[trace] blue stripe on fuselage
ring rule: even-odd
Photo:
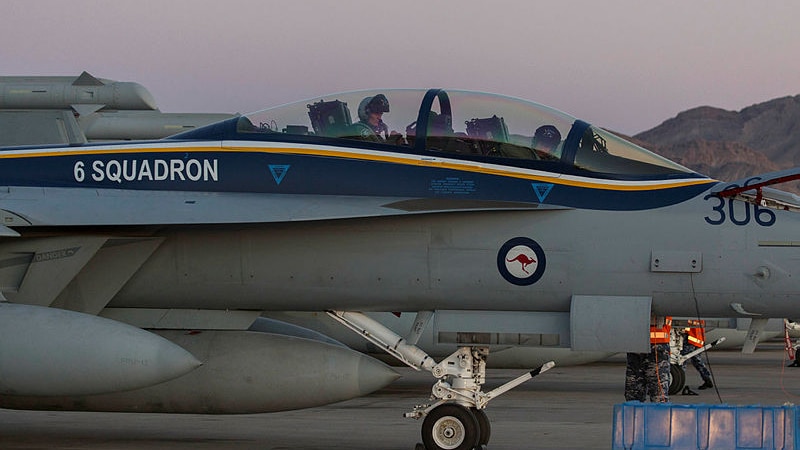
[[[541,203],[535,185],[540,182],[553,184],[544,201],[548,204],[579,208],[611,210],[633,210],[654,208],[682,202],[708,189],[714,180],[700,180],[664,187],[646,185],[619,187],[587,187],[585,183],[556,180],[560,173],[538,180],[533,176],[522,177],[499,174],[495,171],[475,169],[470,170],[421,164],[412,160],[401,162],[361,155],[357,157],[328,156],[323,151],[307,154],[281,149],[222,150],[219,146],[202,147],[148,148],[142,151],[129,147],[130,151],[93,146],[91,151],[69,148],[17,155],[5,154],[0,161],[0,185],[12,186],[69,187],[144,190],[203,191],[374,196],[413,198],[452,198],[457,199]],[[276,167],[280,168],[280,178],[275,175]]]

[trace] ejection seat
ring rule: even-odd
[[[536,159],[535,155],[529,147],[512,143],[511,142],[509,133],[503,117],[494,116],[487,118],[475,118],[466,122],[466,128],[468,136],[473,139],[474,144],[482,155],[510,158],[532,159]]]
[[[315,134],[319,136],[332,137],[341,137],[348,136],[351,131],[352,122],[347,103],[337,100],[332,101],[321,101],[307,105],[309,110],[308,114]]]

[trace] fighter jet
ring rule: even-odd
[[[95,78],[86,71],[79,76],[28,76],[0,77],[0,146],[42,144],[100,142],[128,140],[157,139],[232,117],[232,114],[162,113],[156,106],[156,100],[145,87],[137,83]],[[562,347],[518,347],[494,349],[489,368],[532,367],[554,359],[558,360],[560,366],[584,363],[606,358],[614,353],[604,352],[578,352]],[[314,330],[321,331],[352,348],[367,352],[380,358],[388,355],[323,315],[293,312],[280,318]],[[439,344],[429,328],[417,344],[432,356],[447,356],[455,350],[455,344]],[[399,333],[398,327],[408,329],[414,318],[410,315],[383,314],[374,312],[367,314]],[[261,321],[261,328],[267,331],[274,322]],[[398,363],[389,357],[385,361]],[[282,329],[285,324],[276,325]]]
[[[76,144],[97,141],[144,139],[157,139],[230,118],[234,114],[178,113],[164,113],[159,110],[152,94],[140,84],[97,78],[85,71],[77,77],[59,76],[0,76],[0,146],[38,144]]]
[[[768,186],[799,176],[796,170],[723,184],[656,155],[601,128],[536,103],[500,95],[441,89],[348,92],[307,100],[236,117],[160,140],[109,144],[5,148],[1,153],[0,291],[8,302],[0,304],[3,323],[0,347],[0,406],[9,408],[208,413],[266,412],[312,406],[362,395],[391,382],[397,375],[385,365],[301,327],[265,325],[262,312],[323,312],[413,368],[430,372],[436,380],[429,403],[415,406],[406,416],[422,420],[422,445],[428,449],[469,449],[489,443],[490,425],[485,409],[490,400],[553,366],[549,362],[489,392],[483,390],[486,362],[492,350],[539,345],[603,352],[648,351],[650,314],[695,317],[792,317],[800,291],[796,270],[799,198]],[[363,313],[368,312],[417,313],[410,330],[403,337]],[[441,343],[457,345],[455,353],[437,360],[414,345],[429,327]],[[54,387],[53,374],[70,376]]]

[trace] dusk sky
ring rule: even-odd
[[[79,0],[4,0],[0,26],[0,75],[78,75],[85,70],[100,78],[139,82],[151,91],[163,112],[245,112],[340,91],[379,88],[422,88],[437,87],[495,92],[540,102],[606,128],[633,134],[652,128],[681,111],[705,104],[735,111],[773,98],[800,94],[800,4],[790,1],[701,0],[664,2],[649,1],[417,0],[377,1],[347,0],[330,1],[168,0],[105,1]]]

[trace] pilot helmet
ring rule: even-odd
[[[551,125],[543,125],[536,129],[534,136],[535,143],[539,145],[543,145],[552,148],[556,147],[561,141],[561,134],[555,126]]]
[[[368,119],[370,113],[386,113],[390,111],[388,99],[382,94],[378,94],[371,97],[365,97],[360,103],[358,109],[358,115],[360,120],[365,121]]]

